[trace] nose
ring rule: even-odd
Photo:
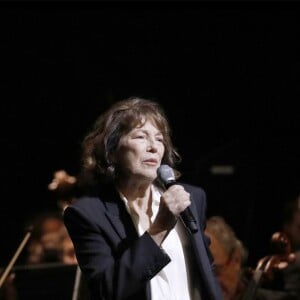
[[[147,151],[152,152],[157,152],[157,147],[156,140],[152,138],[149,138],[148,140]]]

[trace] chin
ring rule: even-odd
[[[147,178],[149,181],[154,181],[156,179],[157,175],[156,170],[154,171],[144,171],[143,173],[143,177]]]

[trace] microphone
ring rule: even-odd
[[[175,175],[173,170],[170,166],[166,165],[161,165],[157,170],[158,179],[159,179],[166,188],[167,189],[176,183]],[[191,211],[190,207],[187,207],[184,211],[180,213],[180,216],[185,227],[192,233],[194,233],[198,231],[197,223]]]

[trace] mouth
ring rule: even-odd
[[[157,160],[153,159],[146,159],[148,160],[144,160],[143,163],[147,165],[153,166],[157,166],[158,162]]]

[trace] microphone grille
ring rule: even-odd
[[[157,173],[160,180],[165,184],[176,181],[175,180],[175,175],[173,170],[170,166],[166,165],[162,165],[157,169]]]

